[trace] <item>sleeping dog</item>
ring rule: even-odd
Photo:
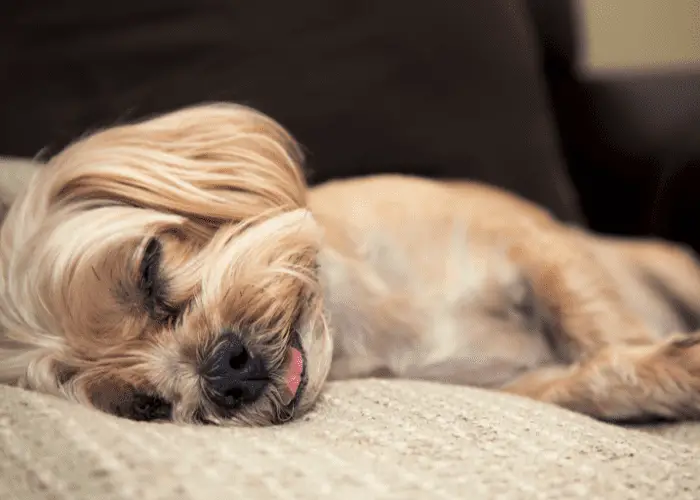
[[[646,418],[694,418],[700,416],[700,336],[694,334],[700,301],[700,268],[691,253],[666,242],[605,238],[558,222],[548,212],[512,194],[473,182],[442,182],[392,175],[343,180],[308,188],[299,147],[282,125],[254,110],[228,103],[187,108],[140,122],[103,130],[69,145],[34,176],[10,208],[0,234],[0,382],[58,395],[126,418],[199,423],[262,425],[284,422],[311,409],[328,380],[361,377],[399,377],[478,386],[513,393],[612,421]]]

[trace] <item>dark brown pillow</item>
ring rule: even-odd
[[[292,131],[305,147],[313,181],[380,172],[403,172],[439,177],[475,178],[508,188],[545,205],[564,219],[581,221],[576,198],[562,160],[541,70],[539,51],[525,6],[518,0],[460,1],[364,0],[259,0],[248,2],[229,0],[123,0],[105,3],[92,0],[25,0],[0,6],[0,42],[12,49],[0,63],[0,154],[34,155],[44,148],[46,155],[91,129],[203,101],[228,100],[250,104],[274,116]]]

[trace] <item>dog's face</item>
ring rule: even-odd
[[[301,158],[293,139],[276,122],[250,109],[227,105],[190,108],[140,123],[108,129],[75,143],[51,160],[14,204],[3,225],[0,242],[0,381],[60,395],[127,418],[261,425],[284,421],[308,409],[318,396],[331,364],[332,342],[325,322],[316,271],[319,229],[305,207],[305,184],[300,167]]]

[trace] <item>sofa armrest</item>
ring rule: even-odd
[[[652,233],[656,225],[654,209],[661,177],[670,157],[677,157],[681,152],[689,160],[700,159],[700,141],[695,141],[694,148],[678,141],[700,120],[700,26],[696,0],[680,0],[662,5],[654,0],[620,0],[612,4],[603,0],[528,0],[545,53],[544,65],[566,159],[572,177],[580,193],[583,210],[593,229],[609,233],[642,235]],[[659,235],[688,242],[685,236],[674,234]]]

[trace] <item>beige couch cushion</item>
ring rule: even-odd
[[[27,183],[38,167],[38,165],[26,159],[4,157],[0,156],[0,205],[9,204],[16,195]]]
[[[655,429],[661,436],[608,425],[556,408],[519,398],[467,388],[418,382],[365,380],[332,384],[316,410],[300,421],[273,428],[180,427],[169,424],[145,424],[122,420],[62,401],[12,388],[0,388],[0,498],[4,499],[143,500],[282,498],[340,498],[543,499],[700,499],[700,428],[693,426],[677,427],[665,438],[668,428]]]

